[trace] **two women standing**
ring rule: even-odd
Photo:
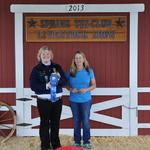
[[[53,62],[53,51],[46,46],[44,46],[39,49],[38,53],[37,58],[39,62],[32,70],[30,77],[30,87],[37,95],[42,94],[49,94],[52,89],[50,79],[51,74],[55,72],[59,76],[59,80],[56,86],[56,94],[61,95],[62,91],[62,87],[66,85],[68,79],[68,81],[70,92],[70,104],[73,116],[74,126],[74,146],[81,146],[81,123],[83,127],[83,146],[87,149],[91,149],[90,138],[90,125],[89,120],[90,114],[90,110],[92,103],[92,99],[90,91],[94,89],[96,85],[94,74],[92,69],[90,68],[85,56],[84,53],[78,51],[76,52],[69,70],[65,76],[64,72],[61,67],[61,66]],[[62,98],[57,96],[55,101],[44,99],[37,98],[37,105],[40,117],[40,130],[41,150],[58,149],[56,148],[61,147],[59,136],[59,128],[60,118],[62,110]]]

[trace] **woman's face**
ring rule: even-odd
[[[48,50],[44,50],[43,52],[42,50],[41,56],[41,60],[43,64],[49,64],[52,58],[52,52]]]
[[[78,68],[83,67],[84,59],[82,55],[77,53],[75,56],[75,63],[77,67]]]

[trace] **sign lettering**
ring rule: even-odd
[[[51,16],[53,17],[25,17],[26,41],[29,42],[72,42],[79,41],[84,42],[95,41],[126,41],[127,35],[127,17],[125,16],[88,16],[77,17],[73,16],[69,17],[55,17]]]

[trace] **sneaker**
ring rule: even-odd
[[[77,143],[74,143],[73,146],[77,147],[81,147],[81,144]]]
[[[88,144],[83,144],[83,147],[86,149],[91,149],[92,147],[90,143],[86,143]]]

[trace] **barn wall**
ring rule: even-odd
[[[24,87],[29,87],[29,75],[32,68],[37,62],[36,59],[37,50],[41,45],[46,44],[54,50],[55,62],[60,63],[66,72],[69,67],[73,55],[76,50],[80,50],[84,51],[90,64],[93,68],[95,73],[97,83],[97,87],[129,87],[129,29],[128,31],[128,37],[126,42],[85,42],[53,43],[28,43],[24,41]],[[0,41],[0,88],[6,88],[15,87],[15,58],[14,35],[14,15],[10,11],[10,4],[27,4],[31,3],[36,4],[36,3],[47,4],[56,4],[63,3],[67,5],[68,1],[63,0],[29,0],[31,1],[19,0],[14,1],[6,0],[2,0],[0,3]],[[150,60],[150,43],[149,45],[150,29],[149,27],[150,21],[149,17],[150,13],[150,2],[146,0],[136,0],[136,3],[145,3],[146,8],[144,13],[139,13],[139,44],[138,42],[139,49],[138,56],[139,60],[138,67],[138,87],[150,87],[150,66],[149,68]],[[96,3],[100,4],[105,3],[133,3],[133,0],[122,0],[121,2],[118,0],[102,0],[99,2],[98,0],[94,0],[90,2],[90,0],[83,1],[79,0],[75,2],[77,3]],[[0,94],[0,98],[9,103],[13,105],[15,104],[14,94],[10,94],[10,95],[2,93]],[[139,103],[145,105],[149,103],[149,93],[139,93]],[[150,122],[148,118],[149,114],[149,111],[139,111],[139,122]],[[150,134],[150,129],[139,129],[139,134]],[[115,110],[116,114],[115,115],[120,115],[120,109],[116,108]],[[114,114],[114,111],[109,110],[107,113]],[[101,127],[106,125],[99,125],[99,124],[95,126]],[[105,14],[91,14],[94,15],[107,15]],[[128,14],[120,14],[125,15],[129,18]],[[94,98],[96,104],[97,99],[98,98]],[[121,15],[119,14],[109,14],[112,15]],[[90,13],[86,15],[91,15]],[[105,97],[102,99],[105,100]]]

